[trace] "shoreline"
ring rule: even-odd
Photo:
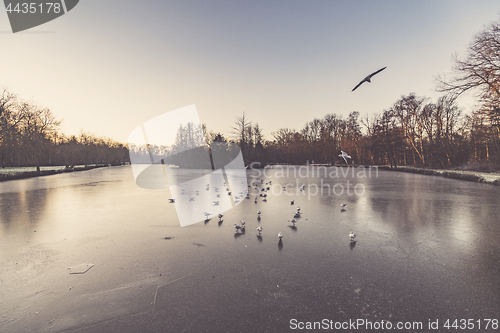
[[[48,170],[19,172],[7,174],[0,173],[0,182],[15,180],[25,179],[52,175],[64,173],[86,171],[104,167],[117,166],[119,165],[101,164],[95,164],[97,165],[78,166],[61,169],[55,170]]]
[[[477,182],[500,186],[500,173],[494,173],[475,171],[462,170],[444,169],[439,169],[425,168],[406,166],[399,166],[394,168],[384,165],[356,165],[334,164],[330,165],[326,164],[307,164],[307,166],[341,167],[350,167],[377,168],[381,170],[414,173],[426,175],[437,176],[467,181]],[[289,164],[281,164],[279,165],[269,165],[266,167],[286,166]]]
[[[381,170],[401,172],[414,173],[426,175],[437,176],[467,181],[477,182],[500,186],[500,173],[493,173],[474,171],[461,170],[443,169],[431,169],[406,166],[399,166],[395,168],[392,168],[388,166],[374,166],[364,165],[361,167],[376,167]],[[0,182],[53,175],[63,173],[84,171],[91,170],[98,168],[123,165],[97,164],[96,165],[78,166],[56,170],[34,171],[23,172],[8,174],[0,174]],[[330,166],[342,167],[346,167],[346,165],[332,165]],[[325,166],[327,165],[315,164],[317,165],[312,164],[311,166]],[[266,167],[273,167],[276,165],[268,165]],[[360,165],[354,166],[359,167]]]
[[[395,168],[391,168],[387,166],[379,166],[379,170],[395,171],[428,175],[437,176],[467,181],[477,182],[500,186],[500,173],[492,173],[472,171],[461,170],[441,169],[430,169],[414,167],[402,166]]]

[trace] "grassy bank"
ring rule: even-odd
[[[5,181],[13,180],[30,178],[58,174],[62,173],[83,171],[90,170],[98,168],[110,166],[106,164],[98,164],[96,165],[78,166],[62,168],[49,170],[31,171],[15,171],[4,173],[2,173],[0,168],[0,182]]]

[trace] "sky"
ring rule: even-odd
[[[435,91],[435,76],[451,72],[453,65],[453,54],[464,56],[473,37],[490,23],[500,19],[500,4],[497,0],[381,1],[288,0],[284,1],[168,1],[82,0],[70,12],[50,22],[22,32],[12,33],[6,11],[0,8],[0,86],[24,99],[51,110],[57,119],[62,119],[61,131],[68,135],[78,134],[81,130],[126,143],[131,132],[140,125],[161,114],[195,104],[200,120],[211,130],[229,137],[236,118],[243,114],[262,129],[266,139],[272,140],[272,132],[284,127],[299,130],[309,121],[334,113],[346,118],[351,111],[358,111],[363,116],[381,112],[391,107],[401,96],[413,93],[435,100],[440,94]],[[352,88],[367,75],[385,66],[385,70],[353,92]],[[475,103],[466,96],[458,102],[469,113]]]

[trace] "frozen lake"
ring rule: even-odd
[[[423,324],[401,332],[429,331],[427,323],[438,321],[440,331],[447,320],[474,319],[468,331],[485,331],[485,325],[500,319],[500,187],[431,176],[364,169],[364,174],[347,169],[307,167],[286,170],[281,168],[247,171],[249,183],[272,180],[267,202],[252,196],[224,214],[223,222],[219,224],[216,218],[181,228],[168,190],[146,190],[135,185],[130,167],[108,167],[95,170],[0,183],[0,332],[114,332],[286,332],[310,322],[342,323],[357,320],[359,324],[391,322],[394,332],[398,322]],[[85,274],[69,274],[68,268],[82,264],[94,264]],[[289,222],[298,205],[303,212],[294,229]],[[236,232],[233,224],[246,220],[246,233]],[[351,230],[357,235],[355,244],[348,241]],[[256,226],[263,226],[262,237],[257,237]],[[283,233],[283,242],[278,242],[277,232]],[[257,220],[257,210],[262,212],[261,221]],[[358,326],[359,331],[367,330],[365,326]],[[252,194],[260,191],[250,188]]]

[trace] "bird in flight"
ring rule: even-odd
[[[346,158],[352,159],[351,158],[351,156],[350,156],[346,153],[343,151],[340,152],[342,153],[338,155],[338,156],[343,158],[345,161],[347,165],[348,163]]]
[[[386,68],[388,67],[384,67],[374,72],[367,76],[352,89],[352,92],[358,88],[359,86],[365,82],[370,82],[371,84],[371,79],[372,77],[380,72]]]

